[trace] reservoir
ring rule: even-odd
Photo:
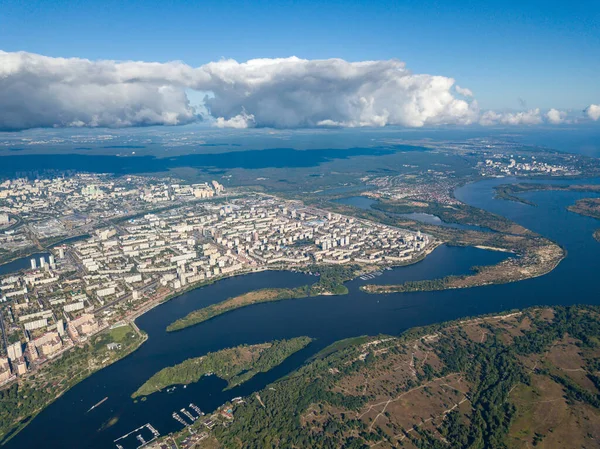
[[[336,340],[359,335],[398,334],[409,328],[471,316],[539,305],[587,303],[600,303],[597,293],[597,280],[600,245],[592,236],[600,221],[569,212],[565,209],[577,199],[595,195],[575,192],[532,192],[522,196],[536,203],[537,207],[493,199],[493,186],[516,180],[503,178],[488,180],[462,187],[455,192],[456,197],[467,203],[505,216],[561,244],[569,252],[567,257],[551,274],[521,282],[459,290],[371,295],[358,290],[365,283],[393,283],[467,273],[472,266],[495,264],[510,254],[469,248],[441,246],[420,263],[387,271],[372,280],[356,279],[347,283],[349,295],[319,297],[260,304],[240,309],[179,332],[165,333],[168,324],[193,310],[255,289],[269,287],[293,287],[315,282],[315,277],[297,273],[273,271],[231,278],[187,293],[146,313],[136,321],[139,327],[148,333],[149,338],[136,352],[90,377],[74,387],[37,416],[28,427],[7,444],[7,448],[39,447],[50,448],[115,448],[114,440],[149,422],[162,435],[183,428],[170,414],[192,402],[207,413],[233,397],[247,395],[295,369],[313,354]],[[129,396],[145,381],[161,368],[223,348],[303,335],[314,337],[315,341],[269,372],[258,375],[239,387],[223,392],[226,383],[212,375],[186,388],[178,387],[171,393],[162,392],[153,394],[145,401],[134,402]],[[100,430],[108,421],[117,419],[113,426]],[[89,409],[105,397],[109,398],[88,413]]]

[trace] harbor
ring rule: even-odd
[[[133,449],[131,448],[139,449],[155,441],[161,434],[149,423],[147,423],[114,440],[117,449]]]
[[[187,406],[198,415],[195,416],[188,410],[185,407],[180,409],[179,412],[176,411],[172,413],[172,417],[178,422],[184,426],[187,427],[194,422],[204,415],[204,414],[197,406],[191,403]],[[184,415],[189,421],[189,423],[185,421],[179,413]]]

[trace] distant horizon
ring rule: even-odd
[[[267,128],[235,129],[221,129],[199,124],[190,124],[179,126],[157,126],[126,128],[73,128],[33,129],[15,132],[0,132],[0,156],[11,156],[41,154],[91,154],[133,156],[153,155],[159,157],[169,157],[188,154],[213,154],[252,150],[284,149],[315,150],[384,147],[397,144],[418,145],[428,142],[465,141],[472,139],[491,139],[495,141],[510,141],[594,157],[600,157],[600,127],[595,124],[486,127],[476,126],[464,127],[404,128],[393,126],[379,128],[289,129],[279,130]]]

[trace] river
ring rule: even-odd
[[[359,335],[384,333],[396,335],[409,328],[475,315],[545,304],[600,303],[596,284],[600,246],[592,237],[593,230],[600,226],[600,221],[568,212],[565,208],[577,199],[594,195],[570,192],[532,192],[523,196],[537,203],[538,207],[492,199],[494,185],[516,181],[512,179],[493,179],[465,186],[455,191],[456,197],[467,203],[505,216],[560,243],[568,252],[568,257],[549,275],[516,283],[450,291],[370,295],[359,290],[360,285],[374,282],[356,279],[348,283],[349,294],[344,296],[308,298],[255,305],[232,312],[176,333],[166,333],[165,328],[169,323],[193,310],[245,292],[265,287],[293,287],[316,281],[315,277],[290,272],[264,272],[225,280],[190,292],[152,310],[137,320],[139,327],[148,333],[149,339],[136,352],[78,384],[36,417],[28,427],[7,444],[8,448],[39,447],[50,448],[115,448],[114,440],[149,421],[162,435],[182,428],[170,415],[192,402],[208,413],[232,397],[249,394],[297,368],[311,355],[336,340]],[[131,393],[159,369],[208,352],[241,344],[251,344],[304,335],[316,338],[314,342],[269,372],[258,375],[243,385],[223,393],[225,382],[211,375],[186,388],[179,387],[172,393],[160,392],[136,403],[130,399]],[[508,254],[467,248],[441,246],[425,259],[417,264],[384,272],[375,282],[391,283],[465,273],[474,265],[495,264]],[[99,430],[110,418],[118,418],[116,424],[104,430]],[[105,397],[109,399],[86,415],[86,410]],[[124,448],[135,447],[137,442],[128,440]]]

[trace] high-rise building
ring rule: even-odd
[[[42,258],[41,256],[39,260],[40,262],[40,268],[44,268],[45,264],[45,259],[42,255]]]
[[[31,265],[31,269],[34,269],[34,271],[37,267],[37,262],[35,258],[32,258],[30,261]]]
[[[9,345],[7,349],[7,353],[8,357],[11,361],[14,360],[19,359],[23,355],[22,351],[22,347],[20,342],[16,342],[16,343]]]
[[[64,336],[65,334],[65,327],[64,322],[61,318],[61,320],[58,320],[56,324],[56,328],[59,335],[60,336]]]
[[[49,264],[51,268],[55,268],[55,260],[54,255],[50,254],[49,257]]]

